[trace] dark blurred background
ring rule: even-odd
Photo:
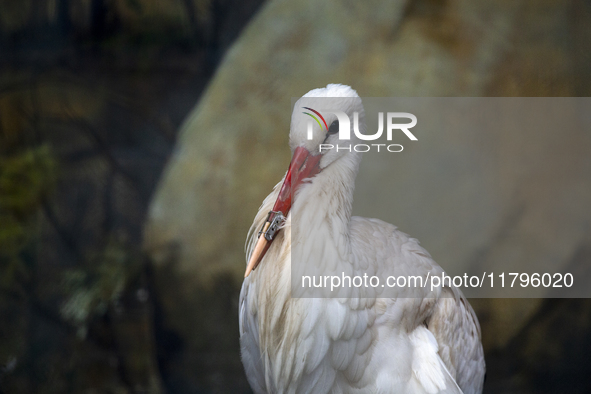
[[[287,131],[290,99],[329,82],[349,83],[365,96],[588,96],[591,91],[591,4],[587,1],[475,1],[435,0],[351,2],[344,1],[296,2],[249,0],[0,0],[0,393],[211,393],[250,392],[239,357],[237,303],[244,263],[242,243],[259,203],[282,175],[289,158]],[[485,393],[591,393],[591,303],[587,300],[472,300],[482,324],[489,373]],[[591,258],[590,230],[585,227],[568,260],[588,265]],[[489,255],[515,223],[509,220],[487,247],[474,250],[475,260]],[[254,169],[262,154],[269,153],[264,168]],[[581,162],[580,173],[591,175],[587,162]],[[222,142],[232,144],[228,152],[219,152]]]
[[[171,372],[170,355],[183,349],[186,339],[164,328],[162,313],[152,290],[150,264],[141,250],[142,228],[150,198],[174,145],[179,125],[198,100],[223,55],[260,6],[261,1],[214,0],[158,1],[130,0],[0,0],[0,393],[182,393],[207,392],[223,383],[219,370],[227,371],[229,362],[236,384],[225,385],[247,391],[237,354],[237,334],[228,339],[234,360],[226,361],[227,346],[217,358],[197,354],[203,366],[177,374]],[[221,297],[236,297],[234,288]]]

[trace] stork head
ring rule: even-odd
[[[358,94],[350,86],[335,84],[330,84],[326,87],[312,90],[299,99],[295,104],[292,115],[289,142],[292,153],[292,159],[277,199],[272,210],[264,224],[246,269],[245,278],[258,265],[271,244],[282,220],[286,217],[291,209],[292,197],[304,180],[312,178],[318,174],[324,169],[344,156],[353,154],[351,146],[355,145],[358,141],[352,128],[355,113],[357,113],[359,127],[364,129],[364,109]],[[341,128],[343,122],[349,121],[350,130],[349,139],[342,138]]]
[[[325,88],[315,89],[310,91],[297,101],[292,112],[290,135],[290,145],[292,152],[301,149],[305,149],[309,155],[315,157],[321,154],[319,166],[322,170],[348,152],[350,146],[359,142],[353,131],[354,114],[357,113],[359,118],[359,127],[364,127],[364,109],[360,98],[355,90],[346,85],[330,84]],[[349,124],[349,139],[342,139],[339,117]],[[331,149],[319,149],[328,145],[334,147]],[[344,113],[346,118],[341,117]]]

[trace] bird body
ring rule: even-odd
[[[323,135],[321,126],[316,140],[308,141],[303,134],[301,124],[303,118],[296,115],[297,107],[292,118],[290,141],[294,156],[290,170],[263,203],[252,225],[247,242],[248,267],[258,267],[244,279],[239,306],[241,352],[247,377],[255,393],[481,393],[485,368],[478,321],[472,309],[459,290],[453,287],[420,288],[420,296],[382,298],[370,287],[341,297],[312,298],[292,297],[292,276],[307,269],[333,269],[337,266],[353,274],[383,275],[393,269],[399,274],[426,276],[444,272],[416,240],[401,232],[394,226],[379,220],[351,216],[354,185],[361,154],[345,151],[320,154],[314,144],[327,140],[340,145],[336,135]],[[356,109],[363,119],[363,110],[356,92],[344,85],[330,85],[312,91],[302,98],[332,97],[334,107],[348,113]],[[269,213],[278,207],[287,212],[279,230],[269,242],[257,230],[268,228]],[[289,204],[284,204],[286,183],[292,187]],[[300,155],[313,156],[306,159],[300,165]]]

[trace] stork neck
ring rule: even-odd
[[[350,253],[349,236],[349,223],[351,217],[355,179],[361,157],[357,152],[343,156],[328,166],[320,173],[313,178],[310,184],[303,185],[294,199],[291,222],[292,230],[292,242],[297,241],[307,244],[315,243],[317,240],[334,246],[342,257]],[[332,253],[327,247],[322,247],[325,252]]]

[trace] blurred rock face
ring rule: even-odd
[[[566,67],[565,63],[573,63],[580,54],[575,45],[585,45],[568,39],[578,27],[567,18],[574,6],[548,4],[528,8],[527,2],[516,3],[482,2],[478,5],[462,1],[377,2],[343,6],[338,2],[319,2],[270,2],[261,12],[228,54],[202,100],[185,123],[173,158],[151,207],[150,220],[146,228],[146,245],[157,254],[171,245],[179,245],[181,268],[201,275],[232,270],[237,276],[242,273],[244,235],[261,200],[283,174],[289,161],[287,144],[291,97],[299,97],[310,89],[334,82],[350,84],[364,97],[384,96],[577,95],[588,80],[583,65]],[[531,38],[539,30],[545,34]],[[563,49],[567,41],[571,51]]]
[[[146,244],[157,254],[174,244],[180,247],[180,268],[207,278],[212,274],[229,270],[240,276],[244,257],[242,249],[246,231],[264,195],[280,179],[289,161],[287,145],[291,97],[299,97],[310,89],[334,82],[349,84],[366,96],[399,95],[454,95],[476,94],[482,91],[483,76],[490,72],[490,60],[476,70],[473,83],[464,82],[466,75],[457,63],[467,63],[469,57],[479,64],[501,50],[487,42],[486,56],[473,52],[457,60],[446,44],[435,41],[425,27],[434,16],[415,16],[411,6],[403,2],[379,2],[344,6],[337,2],[320,2],[270,2],[260,13],[227,56],[201,102],[185,123],[173,158],[151,207],[150,220],[146,228]],[[469,10],[469,20],[476,11]]]
[[[200,313],[191,295],[201,288],[212,289],[212,278],[228,275],[240,283],[245,263],[243,247],[246,233],[261,202],[287,168],[290,156],[287,143],[291,99],[330,82],[352,85],[361,96],[587,96],[591,90],[591,63],[589,59],[591,36],[591,7],[581,1],[488,1],[448,0],[339,2],[341,1],[311,1],[272,1],[267,4],[228,53],[205,95],[183,126],[176,150],[153,200],[145,230],[145,243],[160,268],[177,273],[179,286],[174,294],[165,294],[176,329],[187,334],[196,322],[187,316]],[[513,240],[529,239],[528,233],[534,225],[537,240],[552,244],[557,229],[535,215],[556,196],[545,196],[544,190],[562,190],[563,179],[543,178],[543,167],[537,172],[540,182],[520,183],[518,174],[506,185],[502,179],[487,179],[484,183],[505,185],[505,199],[498,201],[501,216],[513,217],[517,208],[525,210],[521,217],[504,229],[497,223],[476,223],[476,227],[498,226],[499,230],[466,254],[477,260],[507,254],[507,249],[522,247],[502,239],[509,233]],[[533,325],[526,324],[540,306],[540,300],[482,300],[473,302],[480,315],[487,349],[500,349]],[[520,158],[521,151],[513,146],[499,147],[498,154],[509,162],[542,161],[552,149],[553,135],[538,135],[537,148],[529,158]],[[446,207],[440,194],[425,195],[397,224],[404,230],[412,228],[412,218],[428,223],[429,207]],[[566,265],[569,257],[590,241],[588,227],[568,228],[570,242],[566,246],[557,239],[555,249]],[[588,149],[573,149],[563,159],[584,164],[569,166],[573,183],[589,174]],[[467,190],[460,188],[444,195],[446,200],[465,199],[465,212],[479,212],[478,200],[463,198]],[[445,233],[447,238],[461,242],[461,233],[454,234],[454,223],[432,221],[432,234]],[[402,175],[403,168],[391,165],[389,176],[400,180],[399,190],[413,188],[416,181]],[[453,246],[446,252],[443,247],[436,259],[442,261],[454,259]],[[469,163],[475,147],[466,146],[459,154]],[[429,163],[433,153],[423,149],[416,161]],[[425,184],[437,183],[436,171],[419,180]],[[575,145],[590,143],[584,139]],[[577,194],[577,185],[569,184]],[[420,233],[411,234],[423,240]]]

